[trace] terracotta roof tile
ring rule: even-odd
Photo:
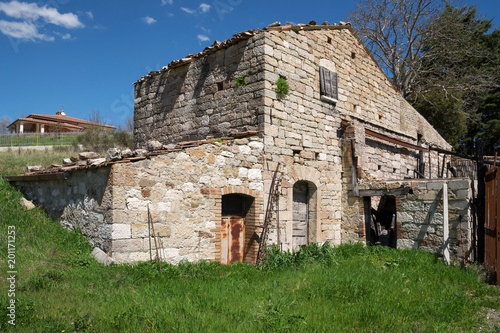
[[[89,121],[77,118],[67,116],[59,115],[50,115],[36,114],[32,114],[27,117],[30,118],[45,119],[62,122],[70,122],[88,125],[97,125],[103,127],[111,128],[115,128],[114,126],[108,125],[99,124]]]
[[[80,130],[81,130],[85,129],[83,127],[71,124],[58,122],[47,120],[38,119],[32,118],[18,118],[17,120],[12,123],[7,127],[9,127],[19,121],[29,122],[43,124],[48,124],[55,125],[60,124],[64,127]]]

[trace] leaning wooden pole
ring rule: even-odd
[[[272,209],[272,205],[275,191],[275,186],[277,174],[279,169],[280,164],[278,161],[276,169],[274,173],[272,181],[268,198],[268,202],[262,234],[260,238],[259,250],[257,257],[257,262],[256,260],[257,266],[261,262],[262,258],[265,248],[266,244],[270,218]]]
[[[443,236],[444,240],[443,249],[443,253],[444,259],[447,264],[450,264],[449,241],[449,227],[448,204],[448,185],[447,183],[443,183]]]
[[[151,218],[150,213],[149,204],[148,206],[148,220],[150,220],[153,237],[155,245],[156,254],[156,258],[159,266],[160,274],[161,275],[162,275],[161,264],[161,262],[158,251],[158,247],[154,229],[154,224]]]

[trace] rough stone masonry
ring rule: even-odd
[[[242,252],[244,261],[254,262],[269,197],[274,197],[269,241],[292,251],[312,242],[340,244],[347,241],[366,241],[365,198],[378,197],[385,193],[397,201],[397,246],[438,250],[442,247],[439,196],[432,188],[446,181],[462,207],[468,199],[464,192],[453,192],[454,180],[435,179],[439,155],[428,147],[450,148],[443,138],[403,99],[350,26],[310,23],[306,25],[273,25],[260,30],[244,31],[223,42],[216,42],[199,53],[174,61],[160,70],[150,73],[135,82],[134,147],[154,149],[145,159],[107,162],[94,169],[85,167],[72,169],[71,176],[64,180],[25,182],[21,176],[11,179],[35,200],[42,188],[63,188],[59,193],[73,193],[72,186],[78,186],[79,197],[70,202],[54,200],[49,205],[55,206],[63,223],[86,229],[90,240],[118,261],[149,260],[149,232],[147,228],[147,212],[149,206],[160,242],[162,259],[171,262],[208,259],[231,263],[233,253]],[[278,162],[278,192],[268,193]],[[469,223],[466,207],[459,212],[467,236]],[[283,96],[277,94],[278,81],[285,81],[290,90]],[[80,190],[80,179],[101,179]],[[422,162],[431,167],[431,174],[418,175]],[[390,186],[391,191],[368,192],[371,187],[378,189]],[[417,185],[407,185],[410,180],[423,176]],[[455,236],[458,224],[454,222],[451,227]],[[405,205],[412,200],[420,204]],[[414,193],[403,192],[409,187]]]

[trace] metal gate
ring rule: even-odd
[[[486,186],[485,187],[485,263],[492,271],[496,272],[496,280],[498,285],[500,285],[500,223],[499,219],[500,207],[500,172],[498,168],[494,168],[486,173],[485,182]]]

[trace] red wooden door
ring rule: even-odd
[[[498,168],[488,171],[485,178],[486,182],[485,191],[485,263],[490,269],[496,272],[497,284],[500,285],[500,221],[499,217],[500,209],[500,172]]]

